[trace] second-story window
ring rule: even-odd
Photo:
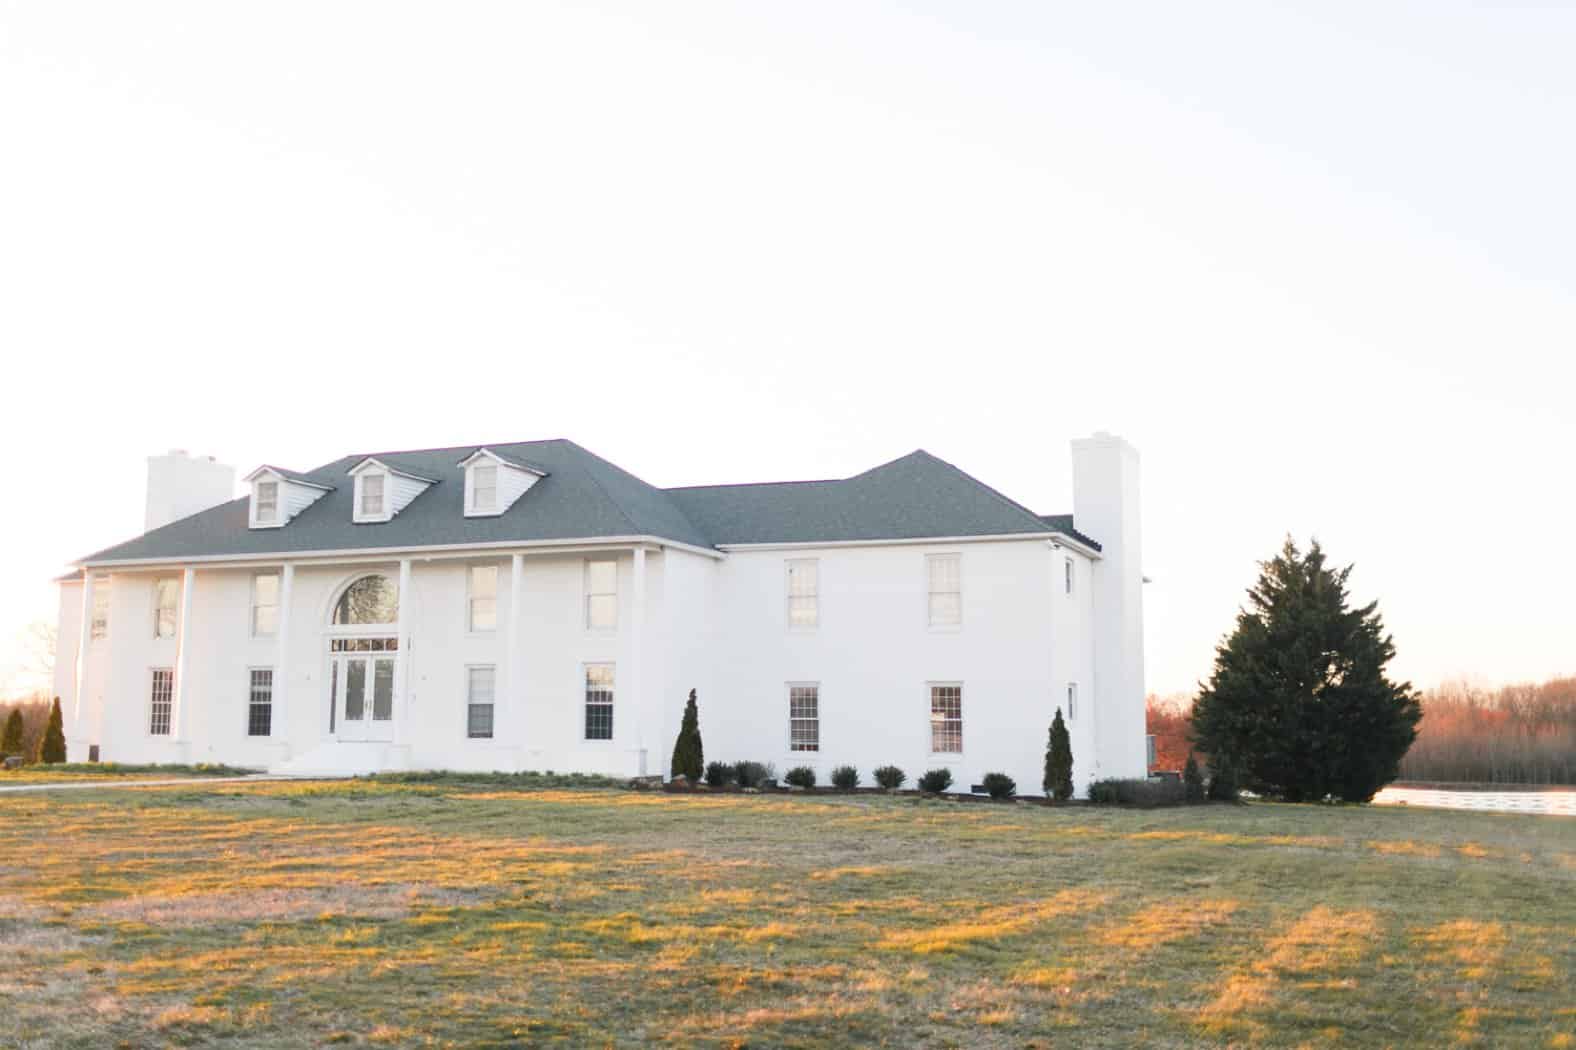
[[[162,578],[155,581],[154,637],[161,639],[173,638],[176,632],[179,582],[176,578]]]
[[[472,468],[472,510],[479,512],[491,512],[497,508],[497,485],[498,469],[496,465],[482,464]]]
[[[271,524],[277,520],[278,508],[278,483],[274,481],[259,481],[256,487],[256,496],[255,515],[258,523]]]
[[[497,629],[497,603],[498,567],[494,565],[478,565],[470,567],[469,592],[468,630],[472,632],[490,632]]]
[[[787,562],[787,621],[791,628],[808,629],[818,627],[818,559],[794,559]]]
[[[955,626],[962,623],[960,555],[956,554],[937,554],[927,556],[928,594],[928,622],[930,626]]]
[[[385,478],[380,474],[367,474],[361,480],[361,502],[360,513],[362,517],[377,517],[384,514]]]
[[[278,626],[280,576],[276,573],[259,573],[253,577],[252,630],[253,637],[270,637],[276,634]]]
[[[1070,557],[1064,558],[1064,590],[1067,595],[1072,595],[1074,591],[1075,568],[1073,559]]]
[[[609,560],[592,560],[585,563],[585,621],[587,629],[598,630],[614,630],[617,626],[617,562]]]
[[[95,640],[107,638],[110,598],[109,585],[106,581],[96,581],[92,600],[91,619],[91,638]]]

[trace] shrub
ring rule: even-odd
[[[63,717],[59,697],[55,696],[45,732],[39,746],[38,761],[42,763],[64,763],[67,757],[66,744],[63,732]]]
[[[994,799],[1011,799],[1016,793],[1016,783],[1013,778],[1003,773],[994,772],[985,774],[982,782],[987,794]]]
[[[1187,803],[1202,803],[1205,799],[1205,785],[1195,756],[1189,752],[1183,773],[1184,797]]]
[[[735,767],[730,764],[715,761],[707,764],[704,776],[706,783],[712,787],[724,787],[734,780]]]
[[[815,770],[808,766],[799,766],[788,770],[784,777],[784,782],[791,786],[808,789],[814,787],[817,779]]]
[[[763,763],[752,761],[740,761],[734,768],[734,778],[741,787],[750,788],[760,788],[771,775],[769,767]]]
[[[1142,778],[1120,779],[1113,778],[1094,781],[1089,785],[1089,800],[1096,803],[1147,806],[1177,805],[1183,802],[1185,797],[1185,787],[1179,779],[1152,779]]]
[[[13,708],[6,721],[3,733],[0,737],[0,757],[11,755],[23,755],[23,744],[24,722],[21,708]]]
[[[683,775],[692,783],[700,781],[704,767],[702,741],[698,725],[697,692],[691,689],[682,718],[681,726],[672,755],[670,775],[674,777]]]
[[[1053,797],[1058,801],[1065,801],[1073,795],[1072,774],[1072,755],[1069,735],[1059,706],[1055,711],[1049,734],[1044,767],[1043,790],[1048,797]]]
[[[920,790],[927,793],[938,794],[947,790],[951,786],[953,778],[949,769],[939,768],[928,771],[919,778],[918,785]]]
[[[891,765],[886,765],[876,769],[873,774],[875,780],[880,787],[887,790],[895,790],[901,787],[906,780],[906,775],[901,768]]]
[[[858,771],[854,766],[844,765],[834,769],[831,775],[831,783],[837,788],[843,790],[853,790],[859,786],[860,778]]]

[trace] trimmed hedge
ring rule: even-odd
[[[918,786],[921,791],[929,793],[938,794],[945,791],[951,786],[953,779],[951,772],[945,767],[928,771],[919,778]]]
[[[816,785],[817,778],[815,770],[808,766],[799,766],[788,770],[783,779],[788,785],[805,789],[812,788]]]
[[[981,782],[989,796],[993,799],[1010,799],[1016,795],[1016,783],[1013,778],[1003,773],[995,772],[986,774]]]
[[[901,768],[891,765],[878,767],[873,774],[874,778],[879,786],[887,790],[895,790],[901,787],[907,778],[905,773]]]
[[[831,775],[831,782],[834,787],[843,790],[854,790],[860,785],[860,776],[858,771],[854,766],[844,765],[834,769]]]
[[[1089,785],[1089,801],[1094,803],[1113,804],[1127,804],[1143,806],[1161,806],[1182,804],[1185,798],[1185,787],[1180,779],[1152,779],[1144,778],[1116,779],[1096,780]]]

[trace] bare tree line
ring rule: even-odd
[[[1407,780],[1576,785],[1576,677],[1564,677],[1537,684],[1517,684],[1489,690],[1462,682],[1444,684],[1425,693],[1418,737],[1401,762],[1401,778]]]

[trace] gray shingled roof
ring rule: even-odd
[[[1041,518],[953,466],[920,451],[844,480],[658,489],[570,441],[560,440],[352,455],[306,472],[281,472],[307,481],[336,486],[280,529],[249,529],[246,499],[230,501],[88,556],[84,562],[278,554],[297,552],[563,540],[642,535],[703,547],[776,542],[811,542],[1063,532],[1097,548],[1098,544],[1072,530],[1070,517]],[[467,519],[463,513],[463,472],[457,464],[482,446],[547,473],[503,515]],[[370,456],[395,469],[439,480],[388,522],[359,525],[352,521],[353,486],[346,483],[346,471]]]

